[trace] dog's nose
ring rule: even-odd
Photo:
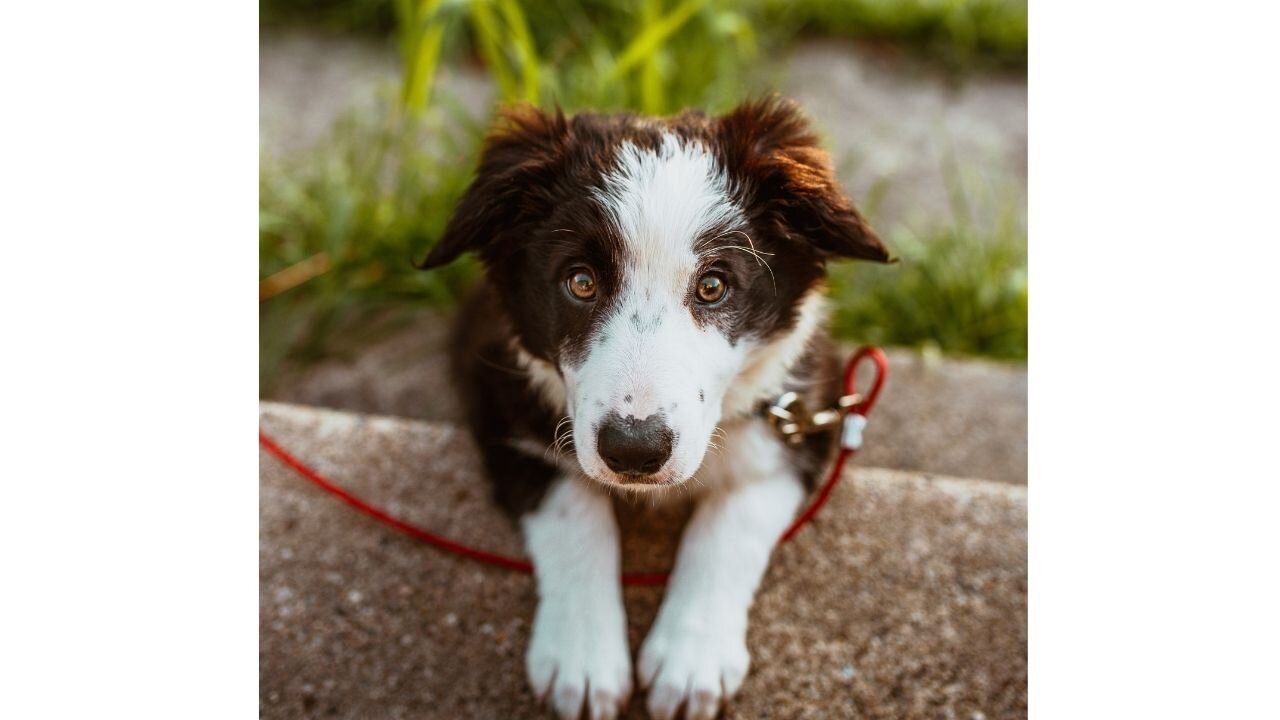
[[[647,475],[655,473],[663,466],[672,453],[673,435],[661,414],[651,415],[643,420],[622,417],[616,413],[611,413],[602,421],[597,440],[598,452],[608,467],[616,473],[627,475]]]

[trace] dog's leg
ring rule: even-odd
[[[682,703],[686,704],[685,718],[713,718],[722,700],[732,696],[740,686],[748,670],[749,658],[746,643],[748,611],[774,545],[803,499],[803,487],[793,471],[782,462],[766,462],[752,469],[740,468],[733,485],[713,491],[701,500],[682,538],[673,575],[655,623],[643,645],[638,664],[640,684],[649,688],[648,709],[655,720],[673,718]]]
[[[621,592],[619,533],[611,502],[604,492],[581,478],[563,477],[555,481],[537,509],[522,519],[527,550],[534,563],[539,598],[527,659],[527,672],[533,691],[541,699],[549,699],[559,717],[577,719],[584,702],[588,704],[587,718],[613,718],[621,712],[630,694],[632,673]]]

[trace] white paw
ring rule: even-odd
[[[708,720],[715,717],[722,702],[732,697],[742,684],[749,668],[749,655],[746,647],[745,624],[725,622],[725,618],[705,617],[700,619],[711,621],[690,623],[660,618],[642,646],[639,662],[639,677],[642,686],[649,688],[647,706],[653,720],[671,720],[684,703],[686,720]]]
[[[611,720],[622,713],[630,696],[632,672],[626,637],[625,618],[620,603],[584,597],[565,600],[545,599],[539,602],[526,661],[526,668],[533,693],[542,701],[547,701],[562,720],[577,720],[585,709],[585,717],[595,720]]]

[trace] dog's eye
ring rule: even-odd
[[[727,291],[727,285],[723,276],[715,271],[702,275],[698,280],[696,293],[699,301],[705,304],[713,304],[722,300]]]
[[[597,289],[595,278],[591,271],[582,267],[571,272],[566,282],[567,287],[570,293],[575,297],[581,300],[590,300],[596,295]]]

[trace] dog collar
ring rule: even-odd
[[[855,448],[861,445],[861,432],[865,425],[865,416],[855,411],[866,400],[857,392],[841,396],[833,407],[810,413],[802,398],[797,392],[785,392],[763,410],[764,417],[782,440],[792,446],[802,444],[807,436],[841,430],[843,446]]]

